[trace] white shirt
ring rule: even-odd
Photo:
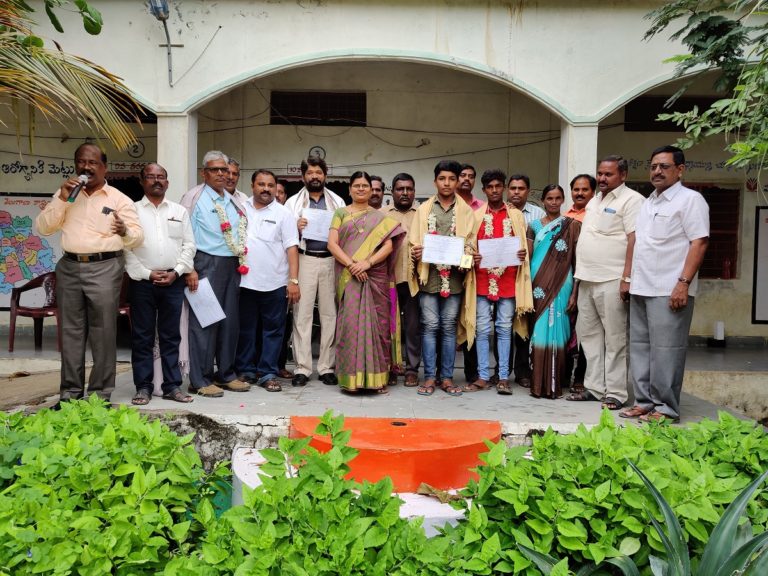
[[[641,194],[622,184],[604,195],[600,193],[588,202],[577,246],[575,278],[591,282],[605,282],[619,279],[623,276],[628,240],[627,235],[635,232],[637,216],[644,201]]]
[[[272,291],[287,285],[289,277],[289,266],[286,250],[299,244],[298,232],[295,219],[290,211],[274,199],[268,206],[258,209],[251,200],[245,205],[248,219],[246,264],[250,271],[241,277],[240,287],[265,292]]]
[[[144,234],[143,244],[125,252],[126,271],[133,280],[148,280],[152,270],[175,270],[179,276],[193,271],[193,261],[196,251],[194,236],[188,211],[179,204],[165,199],[156,207],[146,196],[134,203]]]
[[[642,205],[636,223],[636,240],[633,257],[632,276],[630,287],[631,294],[643,296],[670,296],[682,273],[685,260],[693,240],[709,237],[709,207],[701,194],[685,187],[678,182],[660,194],[654,191]],[[688,290],[690,296],[696,296],[698,272],[691,280]]]

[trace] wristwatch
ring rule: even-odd
[[[691,280],[690,280],[687,278],[682,276],[678,278],[678,282],[680,282],[687,285],[690,285]]]
[[[630,276],[626,276],[622,278],[622,281],[627,283],[631,283],[631,278]]]
[[[299,281],[298,278],[290,278],[289,281],[291,283],[298,286],[299,285]]]

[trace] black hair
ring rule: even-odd
[[[512,180],[523,180],[525,183],[527,188],[530,189],[530,179],[527,175],[523,174],[514,174],[509,177],[507,184],[508,187]]]
[[[105,151],[101,147],[94,143],[87,142],[78,146],[74,154],[74,159],[76,160],[79,153],[85,147],[93,147],[100,151],[102,163],[107,164],[107,156]]]
[[[492,180],[500,180],[503,185],[506,181],[506,175],[502,170],[498,169],[489,169],[484,172],[481,177],[481,183],[484,189]]]
[[[458,179],[461,169],[461,165],[457,161],[453,160],[442,160],[437,163],[434,169],[434,176],[436,180],[440,172],[444,171],[453,173]]]
[[[475,168],[475,167],[470,164],[464,163],[460,165],[460,172],[462,172],[467,169],[471,169],[476,178],[477,172]]]
[[[268,175],[272,176],[272,177],[275,181],[277,184],[277,178],[275,174],[271,171],[266,169],[258,169],[252,174],[251,179],[251,183],[253,184],[259,174]]]
[[[589,181],[590,189],[594,192],[597,188],[597,183],[596,179],[592,176],[588,174],[579,174],[572,179],[570,183],[570,187],[572,190],[577,179],[585,178]]]
[[[349,182],[351,186],[354,181],[360,178],[364,178],[370,186],[372,182],[372,177],[368,173],[364,171],[355,171],[350,177]]]
[[[673,156],[673,160],[676,166],[683,165],[685,164],[685,157],[683,152],[680,148],[670,145],[666,145],[657,148],[653,151],[650,158],[652,159],[655,156],[662,153],[671,153]]]
[[[415,181],[412,175],[407,173],[401,172],[394,177],[392,181],[392,188],[394,189],[397,182],[400,181],[412,181],[415,186]]]
[[[613,162],[617,163],[617,166],[620,173],[624,174],[628,174],[628,162],[623,156],[619,155],[610,155],[603,158],[600,162]]]
[[[559,190],[564,200],[565,198],[565,194],[563,189],[560,185],[556,184],[549,184],[544,187],[542,191],[541,196],[543,202],[546,197],[547,193],[555,189]]]
[[[309,166],[320,167],[324,174],[327,175],[328,171],[327,165],[325,161],[321,158],[317,156],[309,156],[307,159],[302,161],[301,166],[301,173],[304,177]]]

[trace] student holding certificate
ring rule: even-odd
[[[439,376],[441,389],[452,396],[462,395],[462,390],[453,384],[453,375],[457,341],[473,344],[475,329],[475,277],[470,255],[475,251],[474,213],[467,203],[456,195],[461,166],[455,161],[443,160],[436,165],[434,171],[437,193],[419,206],[408,234],[413,269],[409,277],[410,294],[419,296],[422,328],[422,353],[425,381],[418,389],[419,394],[429,396],[434,393]],[[438,342],[440,342],[441,362],[440,368],[436,367]],[[443,337],[438,341],[438,331]]]
[[[478,243],[478,253],[474,255],[477,292],[477,335],[478,379],[462,388],[465,393],[489,389],[490,369],[491,327],[495,320],[495,330],[498,347],[498,374],[497,393],[502,394],[512,394],[508,380],[510,368],[509,361],[513,320],[520,314],[533,311],[533,305],[525,221],[521,211],[503,201],[506,176],[501,170],[488,170],[481,177],[482,186],[488,200],[485,208],[475,212]],[[490,264],[484,264],[484,243],[490,240],[500,243],[503,255],[506,244],[516,244],[517,252],[505,253],[510,261]],[[523,338],[527,338],[527,323],[516,321],[515,328]]]

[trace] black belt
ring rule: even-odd
[[[123,255],[123,251],[104,252],[87,254],[78,254],[64,251],[64,255],[67,259],[78,262],[83,263],[102,261],[112,259]]]
[[[307,250],[299,249],[299,253],[308,256],[320,258],[325,258],[333,256],[330,251],[311,251]]]

